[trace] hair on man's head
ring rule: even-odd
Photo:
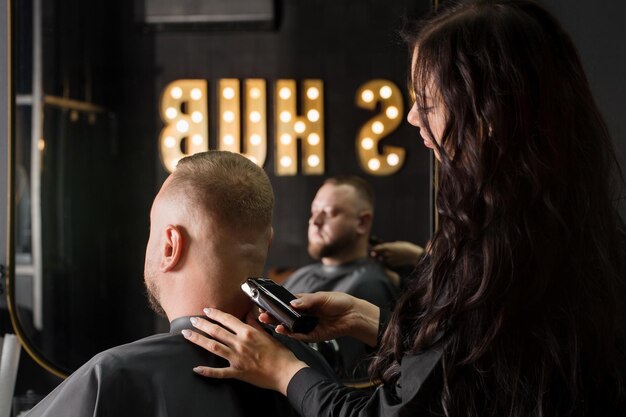
[[[271,225],[274,196],[270,181],[264,170],[242,155],[225,151],[218,151],[214,150],[196,154],[184,158],[180,160],[170,182],[170,188],[177,190],[177,194],[187,199],[192,207],[204,210],[220,223],[234,230],[244,230],[256,231],[268,229]]]
[[[372,210],[374,209],[375,199],[374,190],[370,184],[362,178],[354,175],[339,175],[327,178],[324,182],[324,184],[341,185],[348,185],[355,189],[359,198],[369,206]]]

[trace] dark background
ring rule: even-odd
[[[360,125],[373,115],[353,104],[356,90],[364,81],[385,77],[399,86],[405,95],[405,113],[409,105],[405,87],[408,52],[397,35],[402,15],[418,16],[430,7],[430,0],[277,0],[275,21],[270,25],[202,25],[180,28],[145,25],[138,13],[143,3],[119,0],[59,0],[43,2],[44,68],[44,93],[91,101],[108,109],[94,117],[45,107],[44,200],[44,331],[33,335],[44,353],[66,368],[76,368],[99,350],[145,336],[166,325],[146,307],[143,285],[143,257],[149,229],[149,210],[153,198],[167,174],[160,163],[156,140],[163,125],[158,116],[159,93],[171,81],[185,77],[208,80],[210,148],[214,150],[217,129],[215,92],[219,78],[262,78],[267,81],[268,155],[265,166],[276,191],[275,238],[266,267],[302,265],[311,262],[306,253],[306,227],[310,202],[325,176],[348,173],[361,175],[372,183],[378,196],[373,233],[384,240],[408,240],[423,244],[430,234],[429,177],[429,155],[420,142],[417,131],[404,123],[383,142],[403,147],[408,152],[403,169],[391,176],[373,178],[360,170],[353,145]],[[626,153],[626,121],[622,101],[626,92],[625,3],[618,1],[600,3],[545,0],[544,4],[562,21],[578,46],[595,95],[623,158]],[[325,142],[326,171],[324,176],[275,176],[273,168],[273,83],[280,78],[318,78],[324,80]],[[38,369],[23,351],[16,395],[31,387],[44,394],[59,382]],[[16,39],[15,75],[18,93],[28,93],[31,68],[28,29]],[[15,22],[28,28],[29,1],[17,1]],[[16,130],[27,129],[28,117],[18,119]],[[2,332],[9,331],[6,312],[2,309]]]

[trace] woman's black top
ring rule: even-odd
[[[362,417],[415,416],[442,416],[439,400],[442,387],[442,378],[440,362],[442,351],[434,349],[415,355],[405,355],[401,361],[401,375],[395,387],[388,384],[379,386],[373,393],[343,386],[310,368],[305,368],[296,373],[288,385],[287,396],[293,407],[304,417],[317,417],[328,416],[339,417],[358,416]],[[384,328],[388,322],[389,314],[381,310],[380,328]]]

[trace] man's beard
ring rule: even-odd
[[[146,270],[144,281],[146,289],[146,293],[148,298],[148,302],[150,307],[154,312],[163,317],[167,317],[166,313],[162,307],[158,298],[158,288],[155,282],[153,277]]]
[[[323,258],[333,257],[339,254],[347,248],[352,247],[355,243],[355,237],[351,235],[345,235],[338,238],[331,242],[327,243],[322,242],[316,243],[309,242],[308,247],[308,253],[313,259],[320,260]]]

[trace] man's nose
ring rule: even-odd
[[[323,223],[323,217],[322,213],[318,213],[316,214],[312,214],[310,218],[310,223],[315,225],[317,226],[321,226]]]

